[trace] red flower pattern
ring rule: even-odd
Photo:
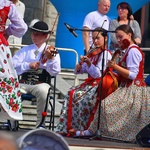
[[[4,58],[4,64],[8,63],[7,62]]]
[[[85,114],[89,114],[89,110],[86,108],[85,107],[84,112]]]
[[[9,60],[11,57],[10,51],[2,45],[1,46],[0,48],[1,52],[1,58],[2,58],[1,62],[1,66],[5,66],[2,68],[0,66],[0,73],[4,75],[0,78],[0,94],[3,99],[3,102],[5,102],[5,108],[3,107],[1,108],[5,111],[3,112],[8,112],[8,114],[11,114],[12,112],[16,113],[16,116],[18,113],[18,118],[19,116],[21,120],[22,108],[21,101],[22,100],[18,98],[18,95],[20,95],[20,92],[18,88],[17,87],[19,86],[17,76],[13,73],[15,73],[13,69],[14,68],[10,68],[11,62],[9,62]],[[4,24],[5,26],[6,21],[10,8],[10,6],[6,7],[4,7],[0,12],[1,20],[2,24]],[[3,39],[4,40],[0,42],[4,44],[4,45],[8,46],[8,44],[7,40]],[[11,78],[9,78],[9,77],[12,73],[15,76]],[[2,31],[4,31],[5,27],[3,25]]]
[[[18,104],[14,104],[12,107],[12,111],[17,112],[19,108]]]
[[[10,94],[12,92],[13,88],[11,86],[7,86],[7,90]]]
[[[6,86],[6,84],[3,80],[1,83],[1,87],[5,88]]]
[[[12,106],[13,106],[14,100],[15,99],[11,98],[10,99],[9,105]]]
[[[8,52],[7,57],[8,58],[10,58],[10,54]]]
[[[15,85],[16,88],[19,87],[19,82],[16,82]]]
[[[2,68],[0,68],[0,71],[3,73],[6,71]]]
[[[12,76],[10,79],[13,84],[14,82],[14,78]]]
[[[64,119],[62,118],[60,118],[60,122],[63,122]]]
[[[17,92],[17,96],[20,97],[21,96],[21,92]]]

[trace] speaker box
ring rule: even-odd
[[[145,147],[150,147],[150,124],[146,125],[136,136],[136,140],[139,145]]]

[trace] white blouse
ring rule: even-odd
[[[24,47],[17,52],[13,57],[13,63],[18,75],[22,74],[22,73],[27,71],[31,69],[30,68],[29,66],[31,62],[39,62],[40,60],[41,55],[45,47],[46,43],[43,43],[41,47],[39,48],[34,44],[29,45]],[[39,68],[43,69],[47,69],[45,70],[50,73],[51,76],[55,76],[61,71],[60,58],[59,54],[55,54],[57,55],[52,59],[49,60],[45,63],[44,64],[40,63],[40,67]]]
[[[27,25],[22,18],[18,13],[18,12],[15,5],[11,2],[7,0],[0,0],[0,9],[3,9],[5,6],[8,7],[10,6],[10,12],[9,10],[8,18],[10,19],[11,23],[6,30],[7,35],[13,35],[20,38],[21,37],[25,34],[28,28]]]

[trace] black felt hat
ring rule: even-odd
[[[35,22],[32,26],[32,22],[30,26],[29,25],[29,30],[37,32],[39,32],[47,34],[51,33],[51,30],[50,32],[48,25],[44,22],[42,21],[39,21]]]

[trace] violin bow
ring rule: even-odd
[[[50,33],[48,40],[47,38],[46,46],[48,42],[49,41],[51,36],[52,36],[54,30],[55,24],[56,26],[56,21],[57,21],[60,14],[61,13],[58,13],[55,19],[54,23],[52,27],[52,29]]]
[[[41,60],[44,56],[46,48],[48,44],[48,40],[49,41],[51,36],[52,36],[54,29],[54,28],[56,24],[56,20],[57,21],[60,14],[61,13],[58,13],[55,19],[54,23],[52,27],[52,31],[51,29],[50,34],[46,42],[46,44],[43,51],[39,61],[41,61]]]

